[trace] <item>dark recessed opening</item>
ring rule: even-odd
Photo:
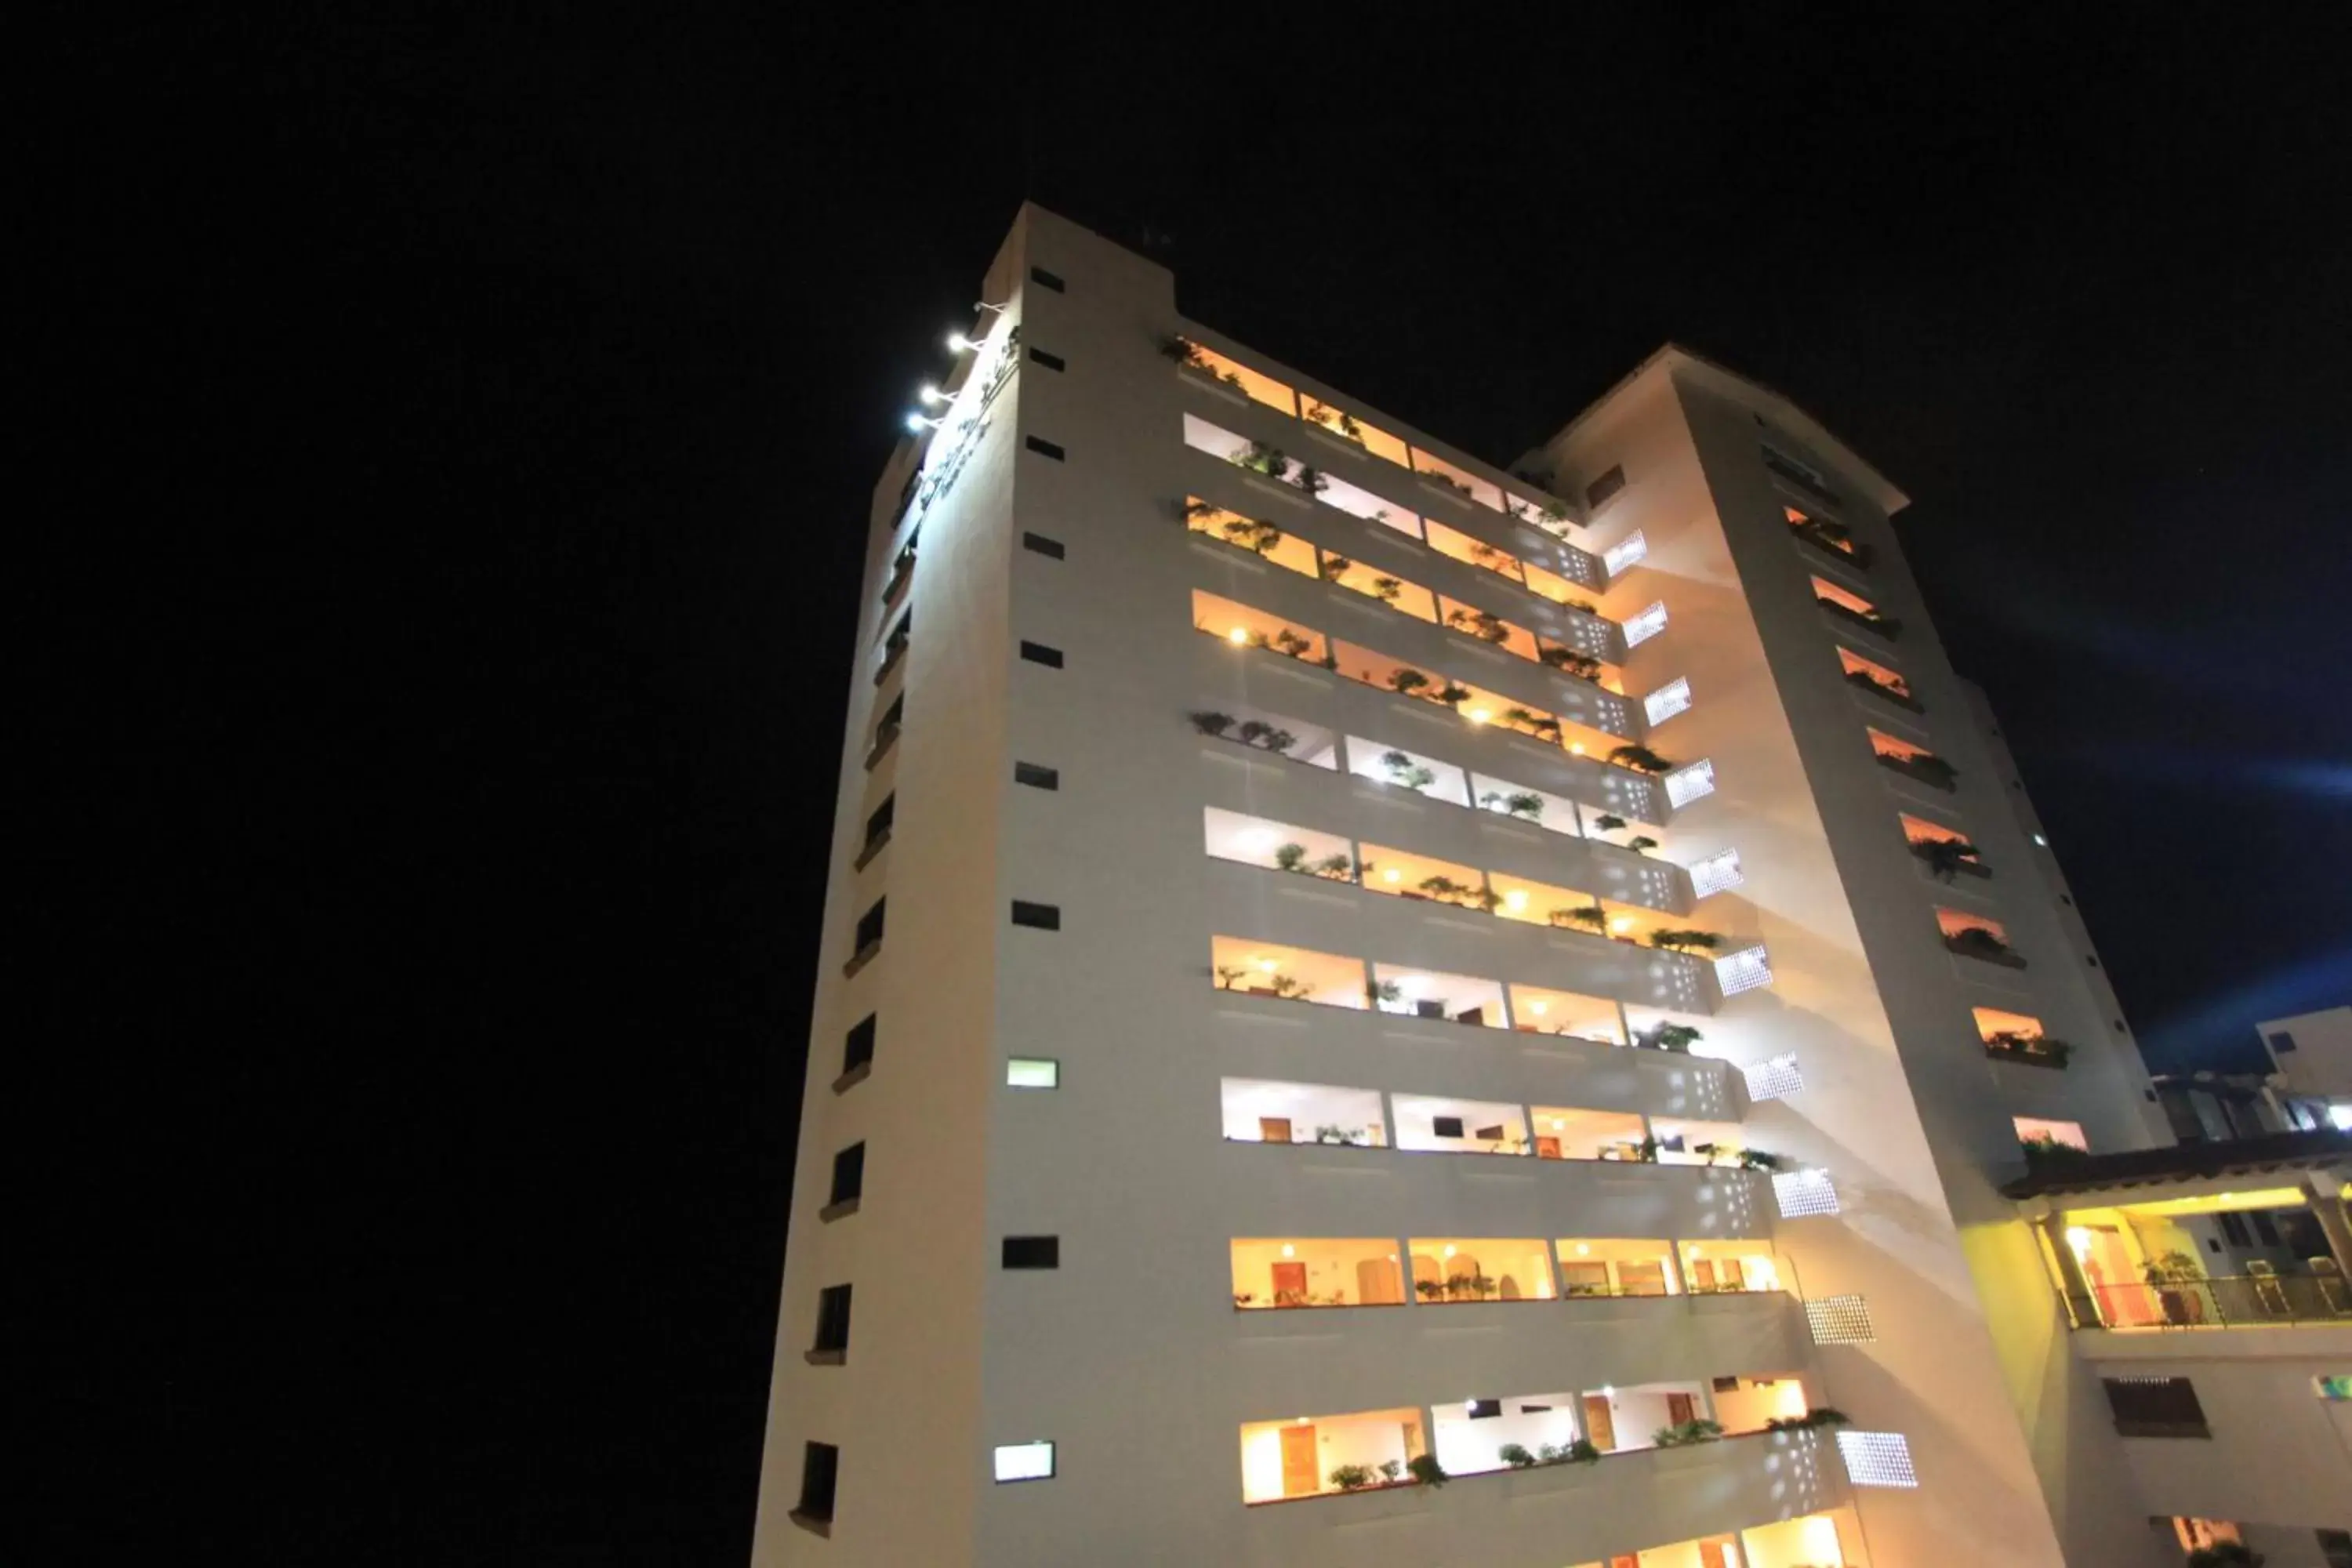
[[[1014,776],[1017,784],[1047,791],[1058,791],[1058,770],[1016,760]]]
[[[1023,639],[1019,646],[1020,657],[1024,660],[1055,668],[1063,668],[1065,660],[1062,651],[1054,647]]]
[[[1023,538],[1024,549],[1056,560],[1066,559],[1066,549],[1062,542],[1033,531],[1024,531]]]
[[[1015,925],[1050,931],[1059,931],[1061,923],[1061,912],[1058,906],[1014,900],[1012,904],[1012,920]]]
[[[1033,346],[1028,351],[1028,359],[1048,369],[1057,372],[1066,371],[1066,363],[1059,356]]]
[[[1052,291],[1065,293],[1066,286],[1063,279],[1041,268],[1033,266],[1028,271],[1031,280]]]
[[[1057,461],[1066,460],[1066,450],[1058,445],[1033,436],[1024,438],[1024,446],[1030,450]]]
[[[1002,1245],[1002,1266],[1008,1269],[1058,1269],[1058,1236],[1005,1237]]]

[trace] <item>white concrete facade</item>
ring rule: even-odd
[[[1664,350],[1520,465],[1521,480],[1179,316],[1168,271],[1030,206],[985,277],[980,351],[936,433],[901,447],[877,488],[839,796],[754,1562],[762,1564],[1274,1563],[1571,1565],[1731,1539],[1755,1568],[1798,1562],[1772,1531],[1817,1515],[1848,1563],[2162,1563],[2094,1373],[2074,1352],[2036,1242],[1997,1185],[2021,1170],[2016,1118],[2074,1125],[2101,1152],[2164,1141],[2137,1057],[1997,750],[1938,646],[1886,519],[1902,495],[1782,398],[1679,350]],[[1557,1423],[1560,1390],[1587,1436],[1604,1390],[1692,1384],[1693,1415],[1741,1409],[1730,1378],[1798,1379],[1803,1400],[1906,1443],[1916,1488],[1849,1473],[1829,1433],[1772,1433],[1422,1485],[1245,1502],[1252,1426],[1307,1421],[1327,1458],[1462,1447],[1465,1396],[1547,1406],[1505,1417]],[[1517,1300],[1405,1289],[1394,1304],[1264,1310],[1234,1302],[1234,1244],[1287,1238],[1506,1257]],[[1463,868],[1495,910],[1247,862],[1252,831],[1376,865]],[[1569,504],[1551,529],[1450,492],[1258,395],[1276,386],[1338,409],[1500,500]],[[1675,1244],[1656,1295],[1579,1297],[1576,1244],[1633,1237]],[[1570,1111],[1625,1118],[1659,1161],[1542,1157]],[[1204,450],[1203,429],[1279,448],[1336,481],[1320,500]],[[1988,1054],[1972,1008],[2028,1019],[2074,1047],[2063,1068]],[[1187,528],[1187,499],[1275,526],[1306,569]],[[1769,1258],[1782,1290],[1704,1294],[1703,1249],[1728,1242]],[[1987,871],[1939,880],[1906,839],[1906,816],[1968,837]],[[1360,566],[1508,633],[1468,636],[1349,583]],[[2023,968],[1952,950],[1937,911],[1997,924]],[[838,1450],[829,1518],[795,1517],[808,1443]],[[1697,1028],[1689,1054],[1540,1032],[1573,1014],[1596,1036]],[[1200,712],[1270,723],[1299,738],[1286,755],[1202,731]],[[1871,730],[1944,759],[1950,790],[1877,762]],[[1916,709],[1860,689],[1841,672],[1840,646],[1903,677]],[[1523,638],[1601,659],[1605,686],[1514,656]],[[1260,1093],[1302,1106],[1289,1145],[1246,1137]],[[1053,1443],[1050,1479],[994,1480],[999,1447]],[[853,1287],[847,1345],[818,1353],[820,1289]],[[1386,660],[1466,689],[1446,705],[1384,690]],[[1605,903],[1605,930],[1540,923],[1556,889]],[[1816,1345],[1804,1308],[1837,1299],[1869,1337]],[[1900,622],[1899,636],[1820,607],[1818,577]],[[1604,760],[1626,742],[1712,769],[1653,777]],[[1798,536],[1787,506],[1842,525],[1868,565]],[[1697,1162],[1702,1142],[1780,1155],[1782,1177]],[[1688,956],[1629,941],[1664,927],[1717,933],[1715,952]],[[1303,658],[1223,635],[1242,615],[1304,639]],[[1836,1212],[1787,1218],[1777,1195],[1810,1181],[1834,1190]],[[1057,1267],[1003,1268],[1005,1237],[1056,1237]],[[1162,353],[1173,337],[1239,368],[1240,391]],[[829,1208],[835,1153],[861,1143],[862,1191]],[[1496,552],[1566,586],[1590,615],[1496,569]],[[1053,1060],[1056,1088],[1009,1087],[1012,1058]],[[1470,804],[1476,793],[1540,795],[1538,819]],[[872,1064],[845,1074],[844,1038],[871,1016]],[[1506,727],[1509,707],[1559,719],[1559,740]],[[1381,781],[1391,751],[1433,774],[1425,787]],[[883,940],[861,954],[859,920],[887,898]],[[1013,922],[1014,901],[1054,907],[1057,930]],[[1403,1412],[1385,1436],[1336,1418]]]

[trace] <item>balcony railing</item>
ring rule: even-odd
[[[2352,1284],[2341,1277],[2316,1274],[2230,1277],[2147,1284],[2095,1285],[2092,1287],[2098,1321],[2083,1323],[2078,1307],[2076,1327],[2126,1330],[2221,1328],[2352,1322]]]

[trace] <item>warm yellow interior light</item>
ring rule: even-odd
[[[1443,1256],[1449,1258],[1455,1256],[1456,1248],[1454,1245],[1448,1244],[1444,1247]]]
[[[1293,1244],[1284,1243],[1281,1248],[1281,1256],[1287,1258],[1295,1257],[1295,1247]]]
[[[1263,958],[1256,960],[1256,965],[1262,971],[1267,973],[1274,973],[1278,966],[1276,961],[1271,959]]]
[[[1507,907],[1515,910],[1525,910],[1528,899],[1525,891],[1514,889],[1507,892],[1505,899]]]
[[[1400,881],[1402,877],[1401,871],[1393,867],[1383,871],[1383,877],[1386,881],[1392,883]]]
[[[1245,628],[1239,626],[1234,626],[1228,632],[1228,639],[1233,643],[1238,645],[1244,643],[1248,637]]]
[[[1575,1250],[1578,1256],[1588,1256],[1591,1249],[1589,1244],[1580,1242],[1576,1245]]]
[[[1547,1014],[1549,1009],[1548,1003],[1538,1000],[1529,1004],[1529,1011],[1533,1016],[1541,1016]]]
[[[1609,921],[1609,929],[1613,932],[1622,932],[1631,929],[1634,922],[1631,916],[1617,916]]]
[[[1569,748],[1572,755],[1584,755],[1586,752],[1586,746],[1581,742],[1573,742]]]
[[[1466,715],[1474,723],[1484,723],[1489,721],[1491,714],[1490,710],[1483,708],[1469,710]]]

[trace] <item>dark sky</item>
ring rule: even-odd
[[[1902,533],[1956,662],[1990,689],[2134,1022],[2152,1048],[2221,1052],[2258,1016],[2352,999],[2351,352],[2346,35],[2135,12],[2098,37],[1961,9],[1821,34],[1779,10],[1443,42],[1326,9],[1285,24],[1185,8],[1164,25],[889,13],[867,26],[773,4],[726,21],[660,8],[591,27],[557,7],[417,8],[288,25],[213,15],[74,43],[44,58],[56,131],[36,155],[61,274],[31,301],[62,350],[43,411],[60,431],[53,536],[84,552],[103,607],[51,645],[57,668],[123,665],[105,700],[68,707],[63,744],[113,763],[74,788],[123,866],[97,872],[68,834],[29,853],[96,898],[60,1038],[92,1046],[94,1104],[119,1091],[116,1039],[151,1058],[169,1131],[120,1140],[119,1261],[142,1282],[96,1318],[140,1392],[134,1421],[89,1391],[65,1450],[122,1482],[118,1511],[172,1510],[246,1561],[737,1564],[745,1559],[866,497],[903,409],[1024,194],[1167,261],[1188,313],[1487,458],[1507,462],[1672,337],[1789,393],[1916,498]]]

